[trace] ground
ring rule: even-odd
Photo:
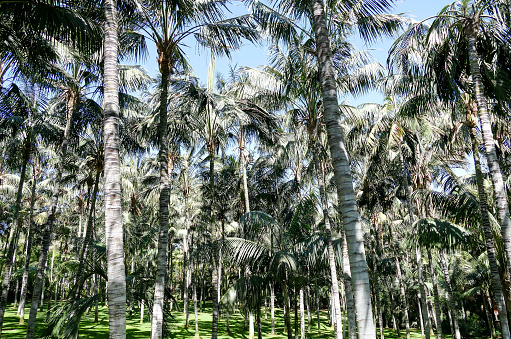
[[[94,324],[94,315],[93,310],[82,318],[79,339],[108,339],[108,323],[107,308],[103,305],[99,310],[99,322]],[[219,339],[248,339],[248,330],[244,330],[244,318],[239,312],[230,316],[230,333],[226,329],[226,320],[222,314],[219,324]],[[11,305],[7,307],[2,334],[2,339],[17,338],[25,338],[26,330],[26,325],[19,325],[19,319],[16,315],[16,309]],[[150,321],[147,312],[143,324],[140,323],[140,314],[138,309],[127,320],[127,339],[144,339],[150,337]],[[182,312],[174,311],[171,327],[173,338],[194,338],[195,330],[193,308],[192,309],[189,328],[185,328],[185,319]],[[277,308],[276,312],[275,329],[276,335],[270,336],[271,326],[269,311],[266,320],[263,309],[261,316],[263,338],[287,338],[284,330],[283,311]],[[328,324],[328,315],[327,311],[321,311],[321,334],[317,329],[316,315],[314,314],[311,331],[306,333],[306,338],[333,338],[333,329]],[[200,338],[211,338],[211,311],[205,307],[205,313],[199,313],[199,326]],[[385,338],[397,338],[395,332],[391,329],[385,329]],[[412,339],[421,339],[420,331],[413,330]],[[39,312],[37,317],[41,319],[37,324],[42,324],[42,320],[46,316],[46,312]],[[27,306],[25,319],[28,319],[29,306]],[[400,335],[406,337],[404,329]],[[292,316],[291,321],[294,326],[294,320]]]

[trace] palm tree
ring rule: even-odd
[[[104,123],[103,128],[104,138],[104,174],[105,182],[104,186],[105,206],[105,228],[107,257],[109,328],[111,338],[126,338],[126,288],[124,259],[123,230],[121,207],[121,186],[119,149],[120,145],[119,136],[119,85],[118,56],[119,52],[118,31],[118,16],[116,4],[113,0],[105,0],[104,5],[105,20],[104,61],[104,94],[103,101]]]
[[[167,129],[167,109],[169,78],[171,74],[181,73],[188,70],[186,58],[182,50],[183,39],[193,34],[201,45],[211,48],[215,53],[229,55],[229,48],[238,48],[243,38],[254,40],[257,36],[256,31],[252,29],[248,16],[226,19],[223,12],[227,1],[207,1],[203,4],[185,0],[180,2],[164,1],[151,1],[147,3],[143,3],[137,0],[136,4],[142,20],[139,24],[139,28],[146,33],[149,38],[155,42],[158,53],[158,62],[161,75],[161,86],[159,116],[159,127],[160,195],[160,214],[159,219],[160,227],[158,265],[158,269],[153,307],[152,338],[161,338],[162,334],[164,290],[166,272],[168,220],[169,188],[167,153],[168,142]],[[217,311],[214,306],[213,329],[212,337],[216,338]]]
[[[365,252],[363,248],[363,233],[359,213],[357,209],[347,151],[344,142],[344,137],[341,125],[341,118],[337,98],[337,90],[335,72],[330,45],[330,36],[328,28],[326,11],[323,1],[317,0],[308,4],[292,1],[278,1],[283,13],[288,13],[294,18],[308,17],[314,32],[320,82],[322,90],[324,117],[339,199],[339,206],[343,219],[347,239],[357,311],[357,322],[360,337],[376,337],[372,314],[369,281]],[[390,34],[398,28],[400,21],[390,17],[384,18],[377,15],[390,7],[390,1],[348,1],[331,8],[339,8],[338,12],[333,12],[333,20],[347,26],[358,27],[362,37],[368,40],[376,38],[378,33]],[[256,13],[261,20],[260,24],[274,35],[277,39],[288,38],[295,24],[287,20],[282,14],[264,9]],[[359,87],[349,88],[357,92]],[[381,26],[382,19],[388,23]],[[259,5],[256,10],[262,9]]]
[[[54,72],[52,63],[57,61],[59,57],[58,50],[51,40],[60,42],[83,51],[91,52],[98,49],[92,42],[99,36],[99,26],[87,13],[95,4],[81,2],[79,6],[75,4],[71,5],[67,0],[53,2],[39,1],[21,1],[13,3],[3,1],[0,5],[0,15],[2,23],[1,36],[4,43],[0,49],[0,87],[2,87],[5,75],[10,74],[16,77],[21,75],[44,83],[46,77]]]
[[[509,335],[509,324],[507,314],[507,309],[503,291],[503,288],[499,273],[495,251],[495,243],[493,235],[491,231],[490,220],[488,210],[486,189],[484,185],[478,146],[475,121],[473,112],[475,108],[467,94],[466,99],[467,119],[466,124],[470,131],[472,150],[475,168],[479,202],[479,206],[481,217],[481,223],[483,227],[485,241],[491,273],[493,289],[495,294],[496,304],[499,313],[499,317],[501,324],[503,338]]]
[[[22,158],[20,177],[14,208],[11,226],[9,232],[7,243],[6,261],[4,265],[4,275],[2,283],[2,293],[0,303],[0,333],[3,323],[4,315],[10,282],[10,277],[13,267],[19,232],[19,225],[21,221],[19,218],[23,190],[28,164],[35,147],[35,140],[37,133],[34,124],[37,108],[35,91],[31,99],[30,93],[25,93],[13,84],[7,93],[1,93],[2,97],[1,107],[2,111],[0,123],[7,133],[2,136],[9,138],[7,148],[13,154],[17,154],[11,157],[16,160],[21,152]]]
[[[420,41],[426,52],[425,63],[419,70],[434,81],[438,95],[445,101],[456,99],[462,100],[464,93],[470,94],[476,103],[485,149],[485,154],[489,164],[498,211],[498,217],[504,242],[507,258],[511,258],[511,221],[505,186],[495,147],[495,142],[488,110],[488,99],[489,91],[485,90],[484,81],[490,80],[483,76],[484,72],[484,56],[477,49],[478,44],[491,42],[502,43],[502,29],[507,27],[496,8],[491,2],[464,0],[447,6],[435,17],[430,27],[423,21],[412,25],[395,43],[391,52],[394,60],[403,60],[398,55],[406,50],[409,55],[422,55],[416,51],[416,43]],[[490,39],[485,32],[495,32]],[[497,86],[493,92],[501,91]],[[492,69],[485,74],[493,74]],[[418,69],[410,69],[409,73]],[[510,263],[508,259],[508,271]],[[451,62],[456,59],[456,63]]]

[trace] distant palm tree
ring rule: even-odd
[[[153,311],[151,338],[162,338],[164,291],[166,273],[169,193],[167,115],[169,78],[171,74],[186,72],[188,68],[186,57],[182,50],[183,39],[193,34],[199,43],[210,48],[217,54],[229,54],[229,49],[239,47],[243,38],[253,40],[257,37],[257,33],[252,27],[248,16],[225,19],[224,12],[227,1],[216,1],[210,0],[199,3],[187,0],[177,2],[169,1],[151,1],[143,3],[137,0],[138,13],[141,17],[138,27],[146,33],[149,38],[155,42],[158,53],[158,62],[161,75],[161,87],[159,113],[159,128],[160,195],[159,220],[160,226],[158,264]],[[216,338],[216,328],[218,313],[214,306],[213,315],[213,338]]]

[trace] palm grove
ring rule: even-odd
[[[511,179],[509,91],[511,78],[509,44],[511,16],[508,0],[459,1],[440,9],[437,15],[420,22],[392,14],[392,0],[378,0],[241,2],[250,14],[235,17],[227,0],[106,0],[102,2],[37,0],[33,1],[0,1],[0,152],[0,224],[2,228],[2,293],[0,299],[0,325],[5,335],[19,327],[27,337],[79,338],[81,320],[91,312],[98,323],[100,305],[108,308],[109,338],[126,338],[127,321],[149,322],[151,338],[179,337],[183,326],[191,336],[221,336],[239,331],[239,318],[250,339],[274,334],[290,338],[324,335],[337,338],[373,338],[393,333],[410,338],[417,332],[426,337],[511,337],[507,312],[511,303],[511,223],[507,190]],[[262,44],[269,45],[267,65],[256,68],[238,67],[223,75],[215,73],[216,57],[229,56],[244,44]],[[376,63],[368,52],[356,50],[350,42],[355,36],[369,43],[391,36],[394,40],[386,66]],[[206,85],[194,76],[185,51],[193,43],[210,61]],[[384,103],[349,106],[342,100],[374,89],[385,95]],[[159,75],[152,79],[137,63],[146,59],[149,45],[154,44]],[[18,324],[8,324],[8,312],[16,312]],[[207,329],[199,326],[205,312],[209,315]]]

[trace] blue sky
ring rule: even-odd
[[[267,50],[265,46],[255,46],[251,44],[247,44],[238,51],[233,52],[230,60],[226,58],[216,58],[216,72],[226,75],[232,65],[242,66],[257,67],[266,63]],[[452,2],[447,0],[431,0],[427,1],[417,0],[396,1],[392,13],[405,15],[416,20],[422,20],[438,13],[443,7]],[[188,47],[184,47],[195,75],[199,77],[201,83],[205,84],[207,78],[208,66],[210,59],[209,51],[203,49],[199,49],[192,39],[187,41]],[[392,43],[392,39],[387,39],[368,46],[361,41],[357,39],[354,42],[358,49],[370,49],[372,54],[379,63],[386,64],[387,52]],[[153,42],[148,40],[149,56],[142,65],[149,71],[150,75],[156,77],[158,73],[158,68],[156,60],[156,50]],[[370,93],[359,98],[344,98],[351,104],[356,105],[368,102],[382,102],[382,96],[376,93]],[[243,7],[240,3],[234,2],[232,6],[232,11],[237,15],[248,13],[247,9]]]

